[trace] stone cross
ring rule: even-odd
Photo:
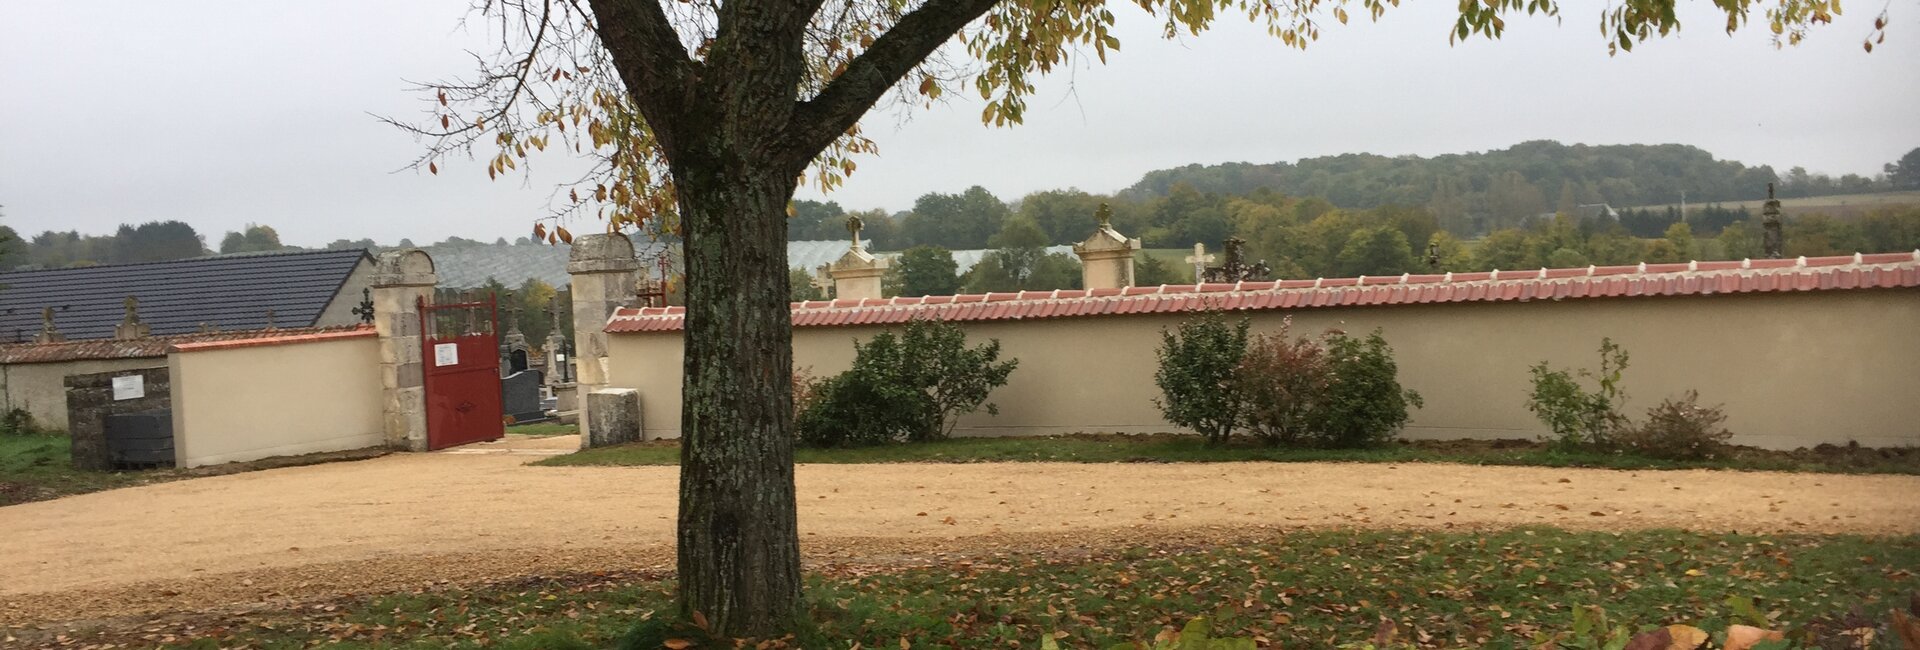
[[[557,291],[551,299],[547,310],[550,317],[551,325],[551,331],[557,334],[560,333],[564,311],[561,305],[559,293]]]
[[[1244,240],[1236,237],[1231,237],[1222,242],[1225,253],[1225,261],[1222,267],[1209,267],[1204,270],[1204,277],[1200,282],[1217,283],[1232,283],[1244,281],[1265,281],[1272,270],[1263,261],[1250,265],[1245,263],[1243,254]]]
[[[860,238],[860,234],[863,229],[863,221],[858,215],[848,216],[847,223],[847,228],[851,235],[852,239],[852,246],[853,250],[863,250],[863,245]]]
[[[1204,281],[1208,264],[1215,259],[1212,255],[1206,254],[1204,243],[1194,243],[1193,255],[1184,258],[1186,262],[1193,266],[1194,272],[1194,281],[1198,283]]]
[[[508,323],[508,334],[515,334],[520,333],[519,322],[519,315],[522,310],[517,302],[510,302],[505,310]],[[511,299],[511,292],[507,295]]]

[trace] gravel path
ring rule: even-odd
[[[0,509],[0,623],[82,619],[562,572],[670,567],[677,481],[675,468],[568,468],[523,466],[532,458],[573,448],[572,436],[334,464],[263,471],[137,487]],[[1762,531],[1920,534],[1920,478],[1699,471],[1642,472],[1423,464],[1009,464],[804,465],[798,469],[800,523],[810,561],[902,559],[1010,548],[1095,545],[1147,538],[1226,539],[1252,531],[1328,527],[1466,529],[1540,524],[1579,529],[1679,528],[1706,531]]]

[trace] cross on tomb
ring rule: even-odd
[[[559,293],[557,291],[550,301],[547,309],[551,322],[551,330],[557,334],[561,329],[562,319],[564,311],[561,305]]]
[[[1194,282],[1199,283],[1204,281],[1208,264],[1214,260],[1213,256],[1206,253],[1204,244],[1195,242],[1193,255],[1186,257],[1185,261],[1194,268]]]
[[[372,324],[374,320],[374,305],[370,295],[370,288],[363,288],[363,300],[355,307],[350,312],[359,317],[363,324]]]
[[[863,245],[860,238],[860,234],[863,229],[863,220],[857,215],[848,216],[847,223],[847,228],[851,235],[852,239],[852,246],[853,250],[863,250]]]

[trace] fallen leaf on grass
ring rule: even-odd
[[[1784,634],[1779,631],[1772,631],[1752,626],[1735,624],[1727,627],[1726,640],[1723,650],[1748,650],[1763,641],[1772,640],[1784,640]]]

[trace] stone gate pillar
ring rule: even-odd
[[[573,313],[577,396],[583,406],[588,395],[608,385],[608,336],[604,331],[605,323],[617,308],[633,304],[639,264],[631,241],[623,233],[577,235],[572,242],[567,270],[570,276],[570,291]],[[590,409],[582,407],[579,411],[583,447],[588,440]]]
[[[378,336],[383,394],[383,417],[385,440],[388,447],[422,452],[427,449],[427,437],[422,353],[423,335],[418,308],[419,301],[431,302],[438,277],[429,254],[416,248],[383,252],[376,260],[370,286],[374,310],[374,326]]]

